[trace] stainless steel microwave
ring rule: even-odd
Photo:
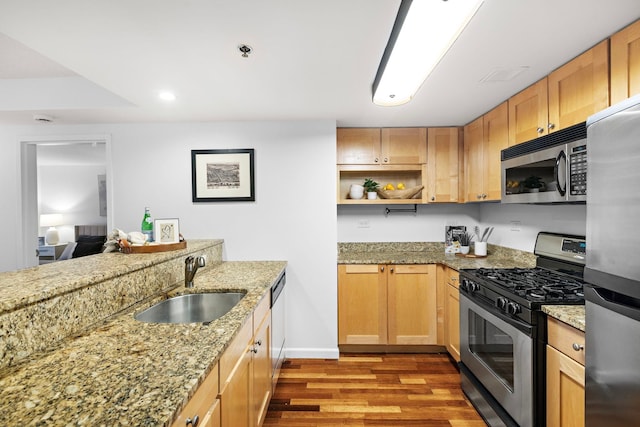
[[[502,203],[585,203],[587,191],[587,154],[586,123],[582,123],[502,150],[501,155]]]

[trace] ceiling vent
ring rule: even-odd
[[[512,80],[530,68],[529,66],[521,66],[517,67],[499,67],[492,70],[479,81],[482,83],[489,83],[504,82]]]
[[[51,116],[40,114],[34,114],[33,116],[33,120],[40,123],[52,123],[54,120],[55,119]]]

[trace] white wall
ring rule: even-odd
[[[347,205],[338,207],[338,242],[345,242],[395,242],[408,242],[419,241],[440,242],[444,241],[444,226],[449,225],[463,225],[472,230],[476,224],[482,228],[490,226],[496,227],[489,240],[490,243],[533,253],[536,236],[539,231],[546,231],[582,235],[586,233],[586,205],[515,205],[495,203],[478,203],[476,204],[451,204],[418,206],[418,215],[405,213],[391,214],[385,217],[383,205],[364,206],[360,205]],[[412,205],[389,206],[393,208],[412,208]]]
[[[445,237],[445,225],[465,225],[471,228],[480,222],[479,205],[447,204],[435,205],[418,205],[416,214],[403,212],[399,213],[393,212],[385,216],[385,209],[387,205],[342,205],[338,207],[338,242],[443,242]],[[413,205],[388,205],[389,209],[413,209]]]
[[[9,147],[10,159],[3,156],[0,161],[0,175],[13,184],[19,176],[16,147],[19,135],[110,134],[113,164],[114,224],[125,231],[138,230],[145,206],[149,206],[155,218],[179,218],[181,231],[186,238],[225,238],[224,258],[228,260],[288,260],[287,279],[287,335],[289,354],[294,357],[337,357],[336,211],[335,206],[335,121],[302,122],[251,122],[117,125],[24,127],[0,129],[0,145]],[[191,149],[255,148],[256,202],[191,203]],[[0,247],[1,268],[5,270],[16,268],[17,262],[9,244]],[[8,235],[10,241],[20,241],[17,214],[1,213],[5,225],[13,229]],[[2,195],[10,207],[18,198],[14,184],[11,189],[2,188]]]

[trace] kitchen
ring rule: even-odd
[[[186,238],[225,238],[225,258],[236,260],[269,259],[287,259],[290,303],[287,308],[295,324],[305,324],[305,330],[299,330],[292,325],[288,331],[291,357],[336,357],[336,332],[337,328],[335,258],[337,241],[443,241],[444,225],[461,224],[495,226],[492,243],[532,252],[536,233],[541,230],[585,234],[585,206],[531,206],[487,204],[419,206],[417,215],[392,215],[385,217],[381,206],[354,206],[335,208],[335,120],[267,120],[268,114],[261,120],[244,123],[228,121],[188,123],[122,123],[115,125],[103,123],[68,125],[62,123],[47,127],[23,124],[0,126],[4,152],[0,176],[5,183],[15,183],[18,172],[19,147],[15,142],[20,135],[110,135],[113,191],[115,197],[112,224],[126,228],[137,227],[142,207],[150,205],[156,215],[182,218],[181,229]],[[234,204],[201,206],[193,205],[190,200],[189,150],[201,148],[242,148],[255,147],[257,160],[257,202],[249,206]],[[16,210],[4,209],[1,214],[8,242],[20,242],[20,213]],[[11,244],[0,249],[2,270],[11,270],[22,264],[18,252]],[[3,200],[20,202],[17,184],[2,187]],[[468,116],[469,120],[483,113],[509,95],[505,95]],[[620,28],[632,19],[624,17],[614,29]],[[161,166],[171,168],[171,173],[155,172]],[[136,186],[140,191],[129,191]]]

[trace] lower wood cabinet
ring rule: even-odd
[[[444,333],[444,344],[450,354],[456,362],[460,362],[460,324],[459,291],[458,287],[459,279],[459,275],[457,271],[451,268],[445,267],[443,272],[444,276],[444,308],[445,312]]]
[[[239,333],[222,355],[220,361],[220,382],[221,426],[226,427],[247,427],[260,426],[264,420],[271,395],[271,362],[269,349],[270,321],[269,298],[268,293],[253,313],[253,317],[247,320]]]
[[[584,388],[585,384],[584,349],[585,337],[583,332],[553,318],[549,318],[547,323],[548,327],[548,343],[546,351],[547,361],[546,371],[547,387],[547,413],[546,417],[547,427],[583,427],[585,423],[585,393]]]
[[[338,341],[340,345],[426,345],[437,344],[436,279],[436,265],[388,265],[338,265]]]

